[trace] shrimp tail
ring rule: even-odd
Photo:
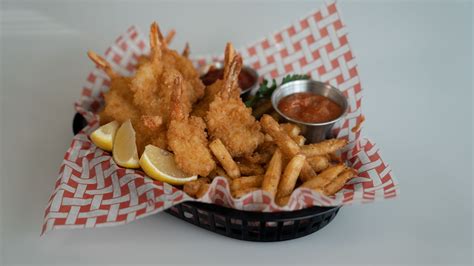
[[[235,51],[233,46],[232,43],[228,42],[226,45],[225,49],[224,66],[224,77],[226,77],[227,76],[229,71],[230,65],[235,55]]]
[[[174,79],[173,84],[174,82],[174,88],[175,88],[172,94],[171,104],[170,109],[171,107],[170,114],[171,120],[182,120],[186,118],[185,113],[184,115],[183,107],[181,103],[183,94],[183,85],[182,76],[178,74],[177,74]]]
[[[161,31],[159,26],[155,21],[152,25],[154,32],[155,35],[159,41],[162,48],[167,48],[167,44],[166,40]],[[172,37],[171,38],[172,40]]]
[[[155,62],[159,61],[161,58],[161,47],[163,46],[161,32],[160,32],[158,24],[155,22],[153,22],[150,28],[150,43],[152,60]]]
[[[238,78],[242,67],[242,60],[241,56],[237,54],[233,59],[230,65],[229,70],[226,76],[224,76],[225,84],[224,90],[220,92],[222,92],[222,97],[225,99],[229,99],[232,94],[233,96],[232,91],[239,88],[238,82]],[[240,94],[235,94],[238,95]]]
[[[114,71],[111,67],[110,65],[105,59],[98,55],[94,52],[90,50],[87,53],[89,58],[101,69],[112,79],[113,78],[119,77],[119,74]]]
[[[173,40],[176,33],[177,32],[173,29],[171,30],[167,33],[167,34],[164,39],[164,43],[167,45],[169,45],[172,41]]]

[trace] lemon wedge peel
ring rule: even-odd
[[[182,185],[187,182],[192,181],[197,179],[197,175],[190,176],[179,169],[174,160],[174,155],[168,151],[164,150],[152,145],[147,145],[140,159],[139,163],[144,172],[151,178],[174,185]]]

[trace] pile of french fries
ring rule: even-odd
[[[301,130],[297,125],[289,123],[279,124],[271,115],[263,115],[260,122],[265,133],[265,141],[262,148],[255,154],[234,160],[220,139],[215,139],[209,144],[209,148],[220,164],[209,177],[201,178],[184,184],[184,190],[188,195],[199,198],[206,193],[213,178],[217,176],[222,176],[228,179],[233,197],[239,198],[248,193],[260,189],[272,195],[278,205],[283,206],[287,204],[291,195],[296,188],[301,187],[311,189],[325,195],[333,195],[343,188],[346,182],[357,174],[356,170],[345,165],[338,153],[348,142],[344,139],[331,139],[315,144],[305,144],[305,139],[301,134]]]

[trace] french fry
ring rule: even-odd
[[[200,186],[201,186],[201,182],[198,180],[192,180],[194,181],[186,182],[183,187],[183,191],[187,194],[192,197],[194,197],[199,190]]]
[[[281,129],[284,131],[292,138],[299,136],[301,132],[301,128],[297,125],[292,123],[282,123],[284,124],[280,124]]]
[[[341,163],[342,161],[342,160],[341,156],[337,154],[334,152],[330,153],[329,152],[329,157],[332,162]]]
[[[282,130],[286,132],[290,138],[294,140],[299,146],[303,146],[306,140],[304,136],[300,135],[301,133],[301,129],[298,125],[291,123],[283,123],[285,124],[280,124],[280,126],[282,129]]]
[[[311,166],[315,172],[320,172],[329,167],[329,160],[327,156],[319,155],[321,156],[316,156],[310,157],[306,159]]]
[[[203,183],[199,188],[199,189],[196,194],[196,198],[200,198],[206,194],[209,189],[210,185],[211,184],[205,183]]]
[[[232,158],[229,152],[221,141],[220,139],[216,139],[210,143],[209,147],[215,156],[227,173],[229,177],[233,179],[241,176],[239,168],[237,164]]]
[[[342,148],[347,144],[347,140],[343,139],[330,139],[317,143],[305,145],[301,148],[303,153],[304,154],[308,157],[322,155],[334,152]]]
[[[257,164],[265,164],[269,162],[277,146],[272,143],[267,142],[263,142],[259,147],[258,151],[250,155],[246,155],[245,154],[244,159],[250,163]]]
[[[306,138],[304,136],[300,135],[293,138],[293,140],[301,147],[305,145]]]
[[[191,181],[184,184],[183,191],[187,194],[192,197],[197,196],[197,194],[199,194],[200,189],[203,184],[208,184],[210,181],[210,179],[206,177],[202,178],[200,178],[196,180]]]
[[[239,198],[251,192],[258,190],[260,188],[254,187],[248,187],[248,188],[232,191],[232,196],[235,198]]]
[[[323,178],[332,180],[335,178],[343,171],[347,168],[343,163],[339,163],[339,164],[331,166],[326,169],[319,174],[318,176]]]
[[[286,196],[284,197],[278,198],[274,201],[280,206],[284,206],[288,204],[290,197],[291,196]]]
[[[326,195],[333,195],[343,188],[347,181],[354,177],[357,173],[354,169],[351,168],[346,170],[340,174],[330,183],[324,187],[323,192]]]
[[[292,158],[286,167],[281,178],[278,188],[276,196],[277,199],[280,198],[291,195],[294,189],[299,175],[302,169],[305,162],[305,155],[299,154]]]
[[[241,175],[245,175],[249,176],[256,175],[262,175],[265,173],[265,169],[260,165],[255,163],[243,162],[238,163],[238,164]]]
[[[322,191],[325,185],[329,184],[331,180],[325,179],[318,176],[316,176],[311,179],[303,183],[300,187],[303,188],[309,188],[314,190],[318,190],[318,192]]]
[[[257,175],[253,176],[248,176],[237,178],[232,180],[230,187],[231,190],[234,191],[240,190],[251,187],[255,187],[257,188],[261,187],[263,179],[263,175]]]
[[[278,146],[286,157],[291,158],[295,156],[302,151],[296,142],[289,137],[279,126],[277,121],[274,120],[271,116],[267,115],[263,115],[260,121],[263,128],[265,132],[269,134],[275,141]],[[312,169],[308,162],[305,161],[303,167],[301,171],[301,177],[303,181],[308,180],[316,175],[315,171]]]
[[[222,177],[228,178],[230,179],[224,169],[219,166],[218,165],[215,169],[216,176],[224,176]]]
[[[292,157],[299,153],[300,149],[298,145],[280,128],[278,122],[274,120],[271,116],[267,115],[263,115],[260,121],[263,128],[266,133],[269,134],[280,148],[283,154],[286,154]]]
[[[346,166],[343,164],[339,164],[337,165],[331,166],[326,169],[318,175],[307,181],[302,184],[301,187],[304,187],[314,189],[321,190],[327,185],[333,181],[341,172],[345,170]]]
[[[283,165],[282,154],[280,150],[281,149],[277,149],[273,155],[268,166],[264,176],[262,184],[262,188],[263,190],[268,192],[274,197],[277,191],[279,182],[280,182],[281,174]]]

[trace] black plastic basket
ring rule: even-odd
[[[288,212],[276,212],[268,213],[236,210],[213,204],[209,204],[197,202],[185,202],[169,208],[166,212],[185,221],[210,231],[229,237],[242,240],[264,242],[280,241],[293,239],[308,235],[317,231],[324,227],[333,220],[341,207],[312,207],[301,210]],[[86,121],[82,115],[76,114],[73,121],[73,131],[75,135],[86,125]]]

